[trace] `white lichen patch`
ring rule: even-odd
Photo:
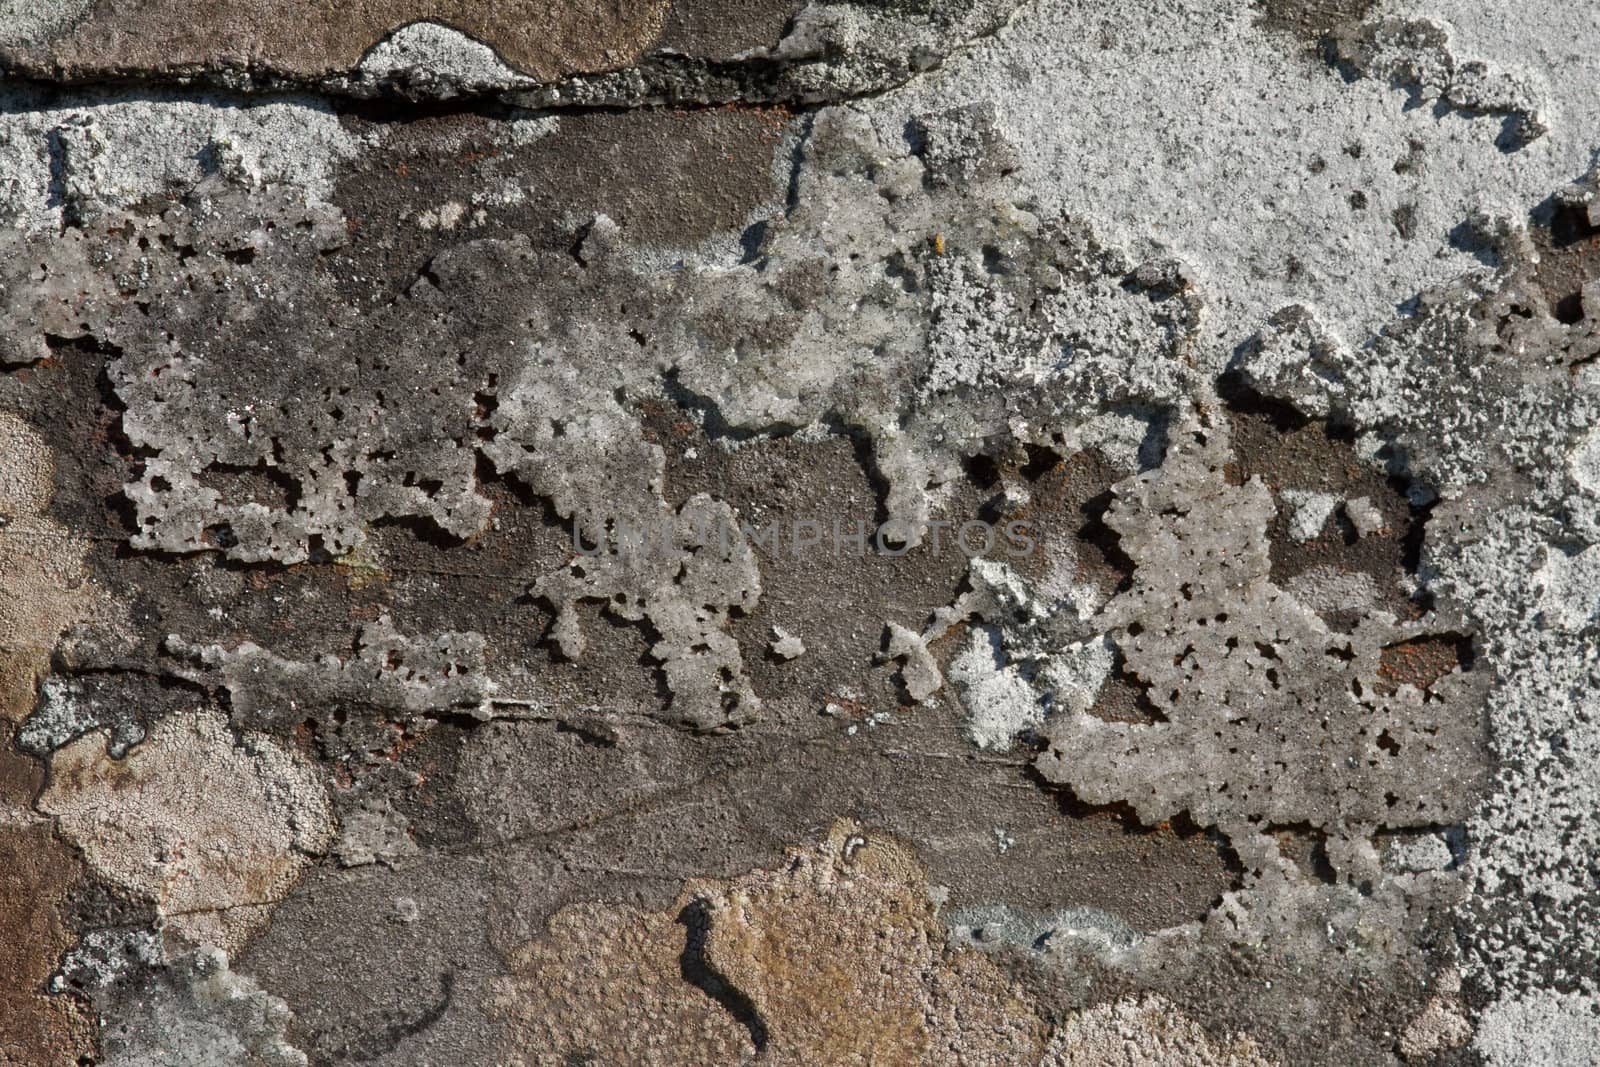
[[[1323,566],[1310,569],[1287,580],[1285,588],[1294,599],[1320,615],[1338,611],[1362,610],[1375,601],[1379,595],[1376,583],[1370,574],[1345,570],[1329,566]]]
[[[448,201],[435,209],[425,211],[417,216],[417,225],[423,230],[451,230],[456,228],[466,216],[466,206],[457,201]]]
[[[1569,465],[1573,478],[1580,488],[1591,496],[1600,497],[1600,430],[1595,430],[1584,436],[1569,456]]]
[[[772,630],[773,638],[768,647],[772,654],[784,660],[792,660],[804,654],[807,649],[800,637],[779,626],[773,626]]]
[[[171,972],[103,1033],[104,1055],[100,1062],[110,1067],[212,1067],[219,1064],[248,1064],[252,1067],[304,1067],[308,1057],[289,1042],[288,1031],[294,1016],[282,1000],[262,990],[255,981],[230,969],[228,954],[216,948],[202,948],[175,963]]]
[[[351,81],[358,85],[364,82],[383,84],[402,83],[407,90],[443,99],[498,90],[515,90],[536,84],[536,79],[521,75],[505,64],[491,47],[451,27],[427,21],[405,25],[368,51]]]
[[[1544,589],[1543,603],[1546,618],[1560,629],[1574,632],[1584,630],[1600,620],[1600,546],[1593,546],[1575,554],[1553,548],[1541,573]]]
[[[1370,847],[1359,843],[1378,827],[1447,823],[1464,815],[1472,781],[1484,774],[1477,715],[1481,688],[1458,666],[1428,684],[1427,693],[1409,684],[1390,684],[1379,671],[1383,650],[1429,633],[1371,613],[1350,634],[1336,631],[1269,578],[1270,554],[1266,531],[1275,509],[1269,491],[1257,478],[1237,487],[1224,480],[1225,435],[1213,427],[1185,426],[1160,469],[1116,484],[1107,520],[1135,565],[1133,587],[1109,601],[1097,620],[1123,658],[1128,675],[1144,687],[1154,722],[1113,722],[1082,711],[1051,717],[1046,730],[1051,748],[1037,760],[1042,773],[1091,803],[1129,802],[1151,824],[1185,811],[1198,821],[1247,838],[1254,823],[1307,823],[1354,842],[1339,855],[1366,870],[1374,865]]]
[[[1142,256],[1171,255],[1189,264],[1209,303],[1198,346],[1204,363],[1219,368],[1262,319],[1289,303],[1313,307],[1357,346],[1392,319],[1396,304],[1481,266],[1451,242],[1450,232],[1477,209],[1519,214],[1591,164],[1597,110],[1592,89],[1600,75],[1588,11],[1561,0],[1541,0],[1516,10],[1455,0],[1373,5],[1372,21],[1391,15],[1431,23],[1426,40],[1371,56],[1371,76],[1351,80],[1301,54],[1261,24],[1262,4],[1187,0],[1155,7],[1135,4],[1088,5],[1046,0],[1023,6],[1009,26],[909,86],[865,105],[882,129],[897,131],[916,113],[976,100],[994,105],[1003,134],[1017,147],[1021,177],[1043,206],[1092,220],[1105,238]],[[1509,153],[1498,143],[1507,121],[1527,112],[1548,131]],[[1445,109],[1416,105],[1414,90],[1425,82],[1435,99],[1454,98]],[[1560,70],[1568,91],[1535,83],[1538,69]],[[1409,212],[1408,237],[1396,233],[1395,212]]]
[[[1474,1047],[1491,1067],[1518,1067],[1535,1064],[1545,1067],[1583,1067],[1594,1062],[1595,1049],[1600,1048],[1600,1000],[1593,995],[1539,991],[1524,996],[1504,999],[1489,1006],[1480,1016]]]
[[[492,715],[490,701],[498,686],[486,675],[484,664],[485,639],[477,633],[448,632],[418,636],[401,634],[386,615],[361,629],[348,656],[329,655],[310,662],[281,657],[249,641],[231,650],[217,645],[195,646],[178,636],[169,636],[164,645],[171,654],[195,665],[188,673],[196,680],[226,688],[235,725],[247,728],[291,728],[324,707],[365,706],[412,718],[425,714],[459,713],[486,720]]]
[[[1381,512],[1368,497],[1363,496],[1352,498],[1344,502],[1343,511],[1359,537],[1366,537],[1381,532],[1385,526],[1385,521]]]
[[[1035,1064],[1056,1022],[1047,1064],[1363,1063],[1428,1057],[1472,1040],[1460,990],[1434,981],[1456,950],[1486,1004],[1475,1052],[1491,1064],[1580,1062],[1596,1045],[1600,571],[1600,283],[1592,278],[1600,176],[1557,190],[1591,163],[1600,114],[1593,12],[1568,0],[1304,3],[1322,52],[1270,2],[810,4],[774,51],[723,62],[678,51],[686,9],[653,55],[522,99],[550,111],[535,119],[490,105],[403,113],[248,93],[273,84],[270,66],[234,71],[238,91],[15,88],[0,98],[0,228],[21,236],[0,268],[0,400],[39,420],[71,406],[40,401],[61,379],[107,416],[61,484],[124,495],[125,543],[92,554],[99,579],[151,605],[58,650],[61,635],[94,613],[76,522],[106,534],[99,500],[51,501],[50,451],[21,423],[0,414],[0,646],[7,707],[33,713],[0,770],[51,760],[41,807],[116,894],[153,902],[170,940],[243,946],[317,852],[331,851],[325,896],[274,921],[261,981],[304,1004],[346,984],[317,936],[380,931],[351,961],[351,1011],[302,1022],[321,1059],[405,1037],[391,1058],[429,1058],[466,1035],[517,1059],[664,1060],[683,1036],[710,1039],[678,1061],[850,1062],[891,1045],[917,1062]],[[893,540],[924,550],[958,508],[1052,522],[1042,561],[921,569],[925,555],[893,563],[908,583],[863,608],[820,581],[792,600],[792,562],[738,531],[772,506],[740,460],[851,438]],[[777,179],[758,207],[690,252],[636,247],[663,184],[693,207],[723,200],[722,176],[614,174],[574,193],[549,167],[607,166],[622,119],[583,103],[697,105],[748,103]],[[1178,916],[1153,934],[1089,908],[1028,921],[999,909],[950,952],[912,852],[859,827],[776,870],[693,888],[668,912],[571,907],[519,959],[485,1028],[481,947],[591,892],[646,896],[719,865],[825,817],[836,795],[911,834],[957,900],[1066,899],[1092,866],[1106,908]],[[281,1007],[204,955],[189,976],[137,954],[105,986],[142,981],[102,1043],[108,1063],[294,1062]],[[487,44],[437,23],[411,23],[321,90],[440,99],[527,86]],[[783,700],[846,720],[802,737],[787,713],[728,738],[568,724],[561,709],[611,697],[703,734],[756,720],[759,685],[794,681]],[[1288,474],[1228,439],[1246,392],[1328,424]],[[0,0],[0,46],[64,26],[82,7]],[[525,739],[529,756],[461,775],[447,750],[456,733]],[[952,710],[978,749],[1047,748],[1035,763],[898,741],[946,727]],[[1413,509],[1330,475],[1320,450],[1403,485]],[[1053,973],[1063,995],[1045,1011],[1010,980],[1019,957]],[[562,821],[561,833],[510,834],[509,797]],[[399,1001],[459,964],[438,1012]],[[893,614],[882,655],[901,669],[869,672],[872,620]],[[899,791],[947,773],[958,806]],[[764,579],[794,632],[761,630]],[[315,734],[316,768],[287,752],[289,732]],[[515,844],[511,865],[480,861],[490,833]],[[566,810],[565,787],[593,794],[598,816]],[[99,955],[132,941],[90,933],[79,944]],[[237,590],[188,612],[187,589]],[[340,834],[322,790],[340,782]],[[718,171],[719,143],[688,164]]]
[[[922,544],[941,489],[958,479],[960,451],[995,447],[997,440],[1040,441],[1054,433],[1105,446],[1132,472],[1149,454],[1154,415],[1184,395],[1189,369],[1182,357],[1199,311],[1185,274],[1175,263],[1141,264],[1108,245],[1080,221],[1033,211],[1008,177],[1011,148],[999,134],[993,108],[935,108],[914,117],[924,142],[920,154],[909,151],[901,128],[889,138],[852,110],[821,113],[803,147],[804,165],[797,175],[798,204],[769,229],[758,262],[698,276],[696,313],[686,325],[676,365],[684,385],[717,401],[717,412],[732,426],[758,432],[825,421],[857,428],[872,440],[876,468],[887,483],[887,531],[913,547]],[[748,336],[764,337],[763,359],[740,358]],[[820,278],[827,278],[827,300],[811,296]]]
[[[98,92],[43,98],[23,89],[0,91],[0,221],[32,231],[60,227],[64,219],[97,217],[147,197],[194,188],[213,174],[250,185],[282,184],[299,190],[309,199],[324,200],[331,194],[335,170],[358,151],[360,141],[343,127],[334,109],[317,101],[273,99],[243,103],[157,92],[141,98]]]
[[[1292,509],[1289,524],[1289,534],[1295,541],[1304,542],[1311,541],[1319,536],[1340,500],[1329,493],[1292,489],[1280,490],[1279,495]]]
[[[1068,714],[1086,713],[1094,706],[1115,663],[1116,649],[1114,643],[1102,635],[1083,641],[1068,645],[1045,659],[1039,673],[1045,689],[1050,695],[1052,712]]]
[[[926,700],[942,687],[944,680],[929,645],[970,620],[974,620],[965,643],[949,664],[949,677],[965,716],[965,736],[981,749],[1004,751],[1045,724],[1048,716],[1058,711],[1085,712],[1094,704],[1114,662],[1115,648],[1089,625],[1098,604],[1097,594],[1068,580],[1060,570],[1038,586],[1026,580],[1006,563],[977,557],[968,564],[968,591],[947,607],[939,608],[922,634],[892,623],[887,626],[886,658],[902,660],[901,681],[914,701]]]
[[[1044,710],[1040,694],[1015,666],[1006,662],[999,631],[993,627],[978,626],[973,628],[966,646],[951,663],[948,674],[967,713],[966,730],[969,739],[980,748],[1001,751],[1010,749],[1018,736],[1041,725],[1044,720]]]
[[[70,26],[92,6],[93,0],[0,0],[0,46],[35,43]]]

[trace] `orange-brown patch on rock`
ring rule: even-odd
[[[1457,669],[1469,669],[1474,661],[1470,637],[1454,634],[1432,634],[1387,646],[1381,650],[1378,674],[1394,686],[1409,684],[1422,691],[1427,691],[1441,678]]]
[[[558,1067],[574,1062],[626,1063],[649,1067],[683,1063],[730,1064],[748,1060],[755,1050],[750,1033],[705,990],[686,980],[682,959],[688,934],[673,912],[646,912],[632,907],[586,904],[564,909],[549,921],[547,936],[514,952],[509,976],[498,980],[489,1011],[505,1025],[504,1059],[506,1063]]]
[[[887,836],[866,834],[853,824],[840,822],[820,845],[793,853],[788,868],[754,873],[703,895],[709,924],[705,955],[712,968],[745,998],[765,1024],[767,1060],[783,1064],[892,1065],[1005,1065],[1034,1062],[1042,1048],[1042,1024],[987,957],[949,947],[929,894],[924,867],[908,847]]]
[[[39,654],[31,652],[12,652],[0,650],[0,812],[7,807],[27,808],[43,783],[43,768],[38,762],[16,751],[10,741],[16,727],[29,713],[34,703]]]
[[[853,823],[839,822],[819,845],[792,851],[787,866],[726,881],[691,884],[673,910],[653,914],[595,905],[565,910],[551,922],[548,937],[518,951],[490,1006],[511,1034],[510,1062],[557,1065],[584,1054],[604,1062],[717,1064],[744,1062],[756,1051],[765,1064],[1007,1067],[1038,1062],[1046,1028],[1012,984],[985,955],[949,946],[929,894],[925,870],[910,848],[887,836],[866,833]]]

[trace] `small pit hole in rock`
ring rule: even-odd
[[[1574,325],[1582,321],[1585,315],[1581,292],[1573,292],[1557,300],[1552,307],[1552,315],[1563,325]]]

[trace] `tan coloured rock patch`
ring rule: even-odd
[[[49,446],[21,420],[0,412],[0,744],[0,804],[27,805],[37,784],[35,766],[10,749],[11,730],[32,710],[37,682],[62,631],[96,611],[98,598],[84,576],[85,543],[49,517],[47,510],[53,493],[54,464]]]
[[[0,656],[29,657],[49,656],[61,631],[90,613],[91,592],[85,584],[83,565],[86,545],[46,513],[53,493],[54,464],[49,446],[21,420],[11,414],[0,413],[0,590]]]
[[[309,857],[327,848],[333,833],[333,816],[315,772],[262,735],[235,736],[220,711],[198,710],[164,718],[123,761],[106,755],[104,733],[89,734],[55,752],[49,782],[37,806],[59,819],[60,831],[82,849],[90,866],[103,878],[155,901],[168,929],[190,941],[236,951],[291,888]]]
[[[1248,1036],[1216,1041],[1163,997],[1152,995],[1143,997],[1129,997],[1092,1008],[1073,1017],[1058,1028],[1040,1067],[1274,1067],[1272,1062]]]
[[[928,892],[925,870],[909,848],[890,838],[866,834],[842,822],[819,847],[796,852],[786,870],[757,872],[705,895],[709,926],[706,955],[713,968],[746,996],[770,1032],[765,1062],[785,1064],[1010,1065],[1034,1061],[1038,1054],[1043,1026],[990,960],[974,953],[949,949]]]
[[[1033,1006],[985,955],[951,947],[931,901],[924,868],[907,845],[841,821],[819,845],[792,851],[787,866],[689,886],[671,910],[655,912],[597,902],[569,907],[552,918],[546,936],[517,950],[491,998],[490,1013],[505,1025],[504,1063],[557,1067],[574,1061],[649,1065],[720,1064],[1023,1067],[1276,1067],[1249,1036],[1215,1039],[1161,996],[1129,997],[1080,1012],[1049,1034]]]
[[[1402,1057],[1409,1063],[1424,1063],[1442,1051],[1461,1047],[1473,1037],[1474,1029],[1459,998],[1461,979],[1458,969],[1449,968],[1440,976],[1439,991],[1431,998],[1401,1036],[1399,1047]]]

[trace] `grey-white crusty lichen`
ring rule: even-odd
[[[253,1067],[304,1067],[309,1059],[287,1039],[292,1014],[281,1000],[261,990],[255,982],[230,970],[228,954],[210,947],[183,956],[157,970],[144,989],[121,988],[105,999],[115,1021],[103,1033],[103,1063],[117,1067],[138,1067],[158,1063],[181,1067],[206,1067],[221,1063],[249,1064]]]
[[[1481,681],[1458,667],[1421,687],[1383,677],[1383,651],[1442,632],[1430,620],[1408,624],[1374,611],[1349,632],[1338,631],[1270,579],[1270,549],[1263,534],[1275,504],[1260,479],[1233,486],[1224,477],[1226,438],[1220,429],[1184,426],[1161,468],[1118,484],[1106,521],[1135,565],[1132,588],[1109,601],[1097,620],[1148,699],[1152,723],[1108,723],[1083,710],[1053,719],[1040,771],[1093,803],[1128,802],[1149,823],[1186,813],[1204,824],[1222,826],[1239,846],[1264,825],[1311,824],[1360,852],[1375,828],[1458,823],[1466,814],[1484,771]]]
[[[337,114],[318,101],[302,99],[233,100],[154,92],[132,97],[92,89],[69,95],[19,87],[2,89],[7,119],[0,134],[0,217],[9,225],[31,229],[58,226],[64,219],[91,218],[177,187],[191,187],[211,174],[254,185],[290,183],[312,195],[326,192],[335,169],[357,146],[340,126]],[[27,269],[50,273],[47,264],[30,264]]]
[[[155,9],[0,7],[0,63],[23,74],[0,115],[0,658],[0,824],[50,841],[2,884],[54,901],[0,955],[1,1064],[95,1044],[100,1063],[746,1062],[1581,1064],[1597,1018],[1600,491],[1600,49],[1592,17],[1540,0],[1512,15],[1454,1],[1336,2],[685,4],[605,6],[575,38],[409,5],[316,14],[371,38],[302,42],[276,30],[211,48]],[[179,59],[139,51],[163,32]]]
[[[909,696],[919,702],[932,696],[944,682],[929,645],[947,638],[951,631],[970,624],[963,649],[949,661],[949,676],[966,716],[966,734],[979,748],[1010,749],[1017,740],[1036,737],[1046,718],[1089,711],[1115,661],[1116,649],[1094,623],[1104,599],[1092,587],[1076,586],[1039,590],[1004,563],[982,558],[971,561],[966,578],[967,591],[950,606],[938,610],[921,635],[891,624],[887,654],[902,661],[902,680]]]
[[[41,685],[38,702],[33,712],[17,732],[15,740],[18,746],[43,757],[71,740],[102,727],[108,727],[107,748],[110,753],[120,758],[145,737],[145,730],[135,714],[125,707],[107,707],[108,698],[119,703],[122,695],[115,688],[96,685],[94,677],[81,679],[49,678]],[[114,693],[102,693],[105,688],[112,688]]]
[[[383,618],[360,629],[347,656],[329,655],[315,662],[290,661],[251,643],[230,649],[214,646],[196,647],[174,634],[164,644],[189,678],[215,683],[226,691],[232,722],[241,729],[285,728],[301,721],[307,712],[333,708],[376,711],[409,716],[455,714],[489,717],[496,684],[484,675],[484,639],[478,634],[449,633],[413,638],[397,633],[390,620]]]
[[[449,26],[429,21],[419,21],[400,28],[369,50],[350,79],[353,90],[380,96],[385,90],[445,99],[461,95],[473,95],[493,91],[510,91],[529,87],[536,81],[508,67],[489,46]]]
[[[0,8],[0,44],[12,45],[42,38],[71,24],[89,5],[92,0],[79,0],[75,2],[57,2],[53,0],[7,0]]]
[[[1494,240],[1501,267],[1490,279],[1465,281],[1424,297],[1415,316],[1377,338],[1370,353],[1326,352],[1315,375],[1260,363],[1248,352],[1241,368],[1268,391],[1332,412],[1359,431],[1373,455],[1408,471],[1443,498],[1430,525],[1444,535],[1429,541],[1424,561],[1429,587],[1480,622],[1484,650],[1499,679],[1487,702],[1499,781],[1471,826],[1483,850],[1475,866],[1482,898],[1469,906],[1481,925],[1468,941],[1475,976],[1487,984],[1521,988],[1542,972],[1560,988],[1592,989],[1596,943],[1588,931],[1596,897],[1591,878],[1562,855],[1593,834],[1592,823],[1577,811],[1591,791],[1587,758],[1596,653],[1588,588],[1576,583],[1597,530],[1582,456],[1595,418],[1593,321],[1559,321],[1537,270],[1560,249],[1537,249],[1525,228],[1506,226]],[[1557,191],[1552,208],[1568,215],[1565,225],[1592,226],[1593,177]],[[1544,904],[1509,908],[1501,895],[1509,877]],[[1519,964],[1506,970],[1487,961],[1510,959]]]
[[[769,227],[756,264],[707,276],[676,365],[676,381],[715,403],[719,418],[734,429],[756,433],[820,423],[861,433],[872,441],[876,466],[887,486],[888,529],[894,540],[917,546],[925,537],[931,494],[956,477],[960,455],[1049,439],[1103,413],[1182,395],[1185,370],[1181,356],[1198,312],[1185,280],[1154,263],[1142,269],[1076,222],[1034,213],[1017,193],[983,146],[997,140],[991,117],[980,109],[964,118],[978,133],[968,142],[947,143],[957,120],[929,124],[912,144],[883,136],[848,110],[821,115],[810,130],[798,187],[799,207]],[[973,167],[974,180],[953,187],[938,176],[958,158]]]
[[[1133,265],[1077,224],[1045,221],[1005,197],[1004,177],[923,194],[924,181],[964,153],[981,172],[984,140],[948,147],[935,121],[916,145],[887,143],[842,112],[819,118],[811,131],[800,209],[769,227],[755,263],[664,278],[641,276],[616,249],[616,225],[602,217],[584,227],[572,256],[538,252],[519,241],[472,242],[434,257],[402,298],[372,314],[333,298],[327,321],[292,312],[325,299],[313,261],[343,246],[347,236],[328,207],[293,207],[269,189],[244,210],[266,212],[248,233],[231,228],[230,193],[201,186],[196,210],[132,218],[107,240],[89,240],[91,302],[72,301],[80,322],[62,335],[90,334],[121,352],[109,369],[130,443],[149,454],[139,479],[124,490],[139,515],[134,547],[179,553],[214,550],[243,563],[341,557],[361,547],[371,521],[418,518],[461,540],[483,531],[490,509],[477,484],[480,459],[546,499],[573,528],[576,548],[602,547],[533,585],[562,611],[555,634],[570,657],[583,649],[570,605],[595,598],[621,619],[649,619],[680,718],[704,729],[745,719],[758,704],[722,631],[726,611],[748,609],[760,592],[737,517],[711,499],[671,508],[662,501],[660,448],[638,439],[629,396],[702,396],[731,432],[767,433],[818,424],[867,436],[888,489],[889,538],[917,546],[925,533],[931,491],[958,476],[961,454],[1073,431],[1085,421],[1183,396],[1181,358],[1198,308],[1174,267]],[[150,298],[185,293],[183,319],[159,322],[111,294],[133,284]],[[704,543],[628,548],[623,531],[655,531],[682,526]],[[26,305],[53,316],[63,301],[48,277],[17,284]],[[491,308],[458,298],[492,277],[503,295]],[[154,267],[161,253],[176,254],[176,270]],[[857,214],[847,229],[835,229],[840,210]],[[979,111],[966,119],[987,131],[990,119]],[[754,337],[767,354],[747,358]],[[1149,371],[1124,374],[1127,358]],[[241,351],[259,353],[244,373]]]
[[[1526,76],[1494,69],[1481,60],[1459,60],[1451,50],[1448,30],[1433,21],[1387,17],[1353,26],[1335,36],[1335,52],[1339,61],[1358,73],[1405,87],[1411,93],[1413,106],[1432,105],[1439,114],[1454,108],[1469,113],[1502,114],[1507,120],[1497,142],[1504,150],[1516,150],[1549,131],[1541,111],[1543,94]]]

